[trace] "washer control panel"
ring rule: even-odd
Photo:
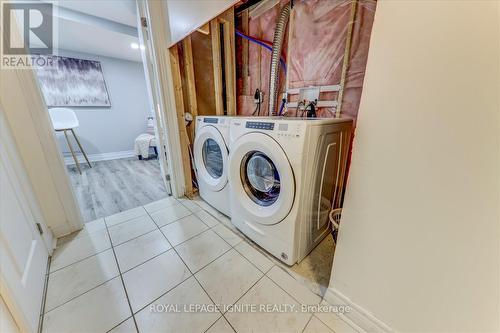
[[[218,118],[203,118],[203,122],[205,123],[209,123],[216,124],[220,121],[219,120]]]
[[[270,130],[270,131],[274,130],[274,123],[266,122],[247,121],[246,124],[246,128],[255,129],[266,130]]]

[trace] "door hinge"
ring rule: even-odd
[[[40,223],[36,223],[36,226],[40,235],[43,235],[43,229]]]
[[[166,176],[166,180],[169,181],[171,180],[171,177],[168,173]]]
[[[141,17],[141,26],[145,28],[146,28],[148,27],[147,20],[145,17]]]

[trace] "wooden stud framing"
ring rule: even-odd
[[[223,92],[222,77],[221,48],[220,41],[220,31],[219,20],[216,18],[210,22],[210,30],[212,42],[212,46],[213,66],[214,76],[216,115],[224,115],[223,102],[223,97],[222,90]]]
[[[352,37],[357,8],[357,0],[352,0],[351,9],[351,14],[347,32],[345,49],[344,54],[343,60],[343,64],[340,83],[341,89],[339,92],[337,100],[338,100],[338,105],[335,112],[335,119],[340,117],[343,96],[345,89],[346,77],[349,64],[350,51],[352,42]]]
[[[210,25],[212,41],[212,49],[214,73],[215,94],[216,106],[216,115],[224,115],[223,101],[222,66],[222,62],[224,62],[225,72],[224,71],[225,78],[226,100],[227,116],[236,115],[236,66],[235,43],[235,35],[234,8],[231,8],[217,18],[211,21]],[[223,38],[224,46],[224,59],[221,58],[220,24],[222,24],[224,34]]]
[[[182,87],[178,47],[175,45],[168,49],[172,71],[172,76],[176,109],[178,122],[181,147],[181,152],[183,164],[183,170],[185,181],[185,194],[188,198],[193,196],[193,191],[191,171],[191,166],[189,150],[189,140],[185,124],[184,115],[185,109],[183,100]]]
[[[227,116],[236,116],[236,76],[235,33],[234,8],[230,8],[220,16],[220,21],[224,26],[224,50],[225,76],[226,100]]]
[[[197,106],[197,102],[195,80],[194,68],[192,51],[191,36],[187,36],[183,41],[184,72],[185,76],[186,83],[186,87],[188,100],[187,99],[188,106],[187,110],[190,112],[194,119],[198,115]],[[189,126],[190,137],[192,142],[194,142],[195,132],[195,122],[194,120]]]
[[[202,26],[201,27],[197,29],[197,31],[203,34],[208,35],[210,34],[210,25],[208,22]]]
[[[246,39],[242,39],[242,77],[243,79],[242,84],[243,84],[242,88],[244,96],[250,95],[248,78],[249,74],[249,70],[248,66],[249,62],[249,41]],[[247,9],[241,13],[242,27],[243,33],[248,35],[249,31],[249,10]]]

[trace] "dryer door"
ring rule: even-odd
[[[287,216],[292,207],[295,194],[295,182],[292,169],[285,153],[279,144],[271,137],[262,133],[249,133],[239,138],[231,149],[229,165],[229,180],[233,192],[234,200],[238,200],[243,209],[239,214],[243,214],[247,219],[253,222],[267,225],[279,223]]]
[[[199,181],[205,182],[211,191],[221,191],[227,183],[227,173],[228,151],[226,143],[222,135],[216,127],[208,125],[201,128],[197,134],[195,139],[194,152],[195,165],[198,173]]]

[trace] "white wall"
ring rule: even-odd
[[[119,59],[60,50],[58,55],[100,61],[111,102],[111,108],[73,107],[81,126],[75,130],[87,154],[101,154],[133,150],[135,138],[146,130],[147,118],[152,112],[150,110],[147,89],[142,62],[135,62]],[[63,134],[59,133],[58,137],[59,145],[67,157],[70,153]]]
[[[201,26],[222,13],[238,2],[238,0],[192,0],[188,1],[182,0],[168,0],[163,3],[168,9],[170,32],[170,38],[166,43],[171,46],[181,40]]]
[[[336,250],[330,288],[343,295],[397,331],[431,332],[486,331],[499,331],[499,170],[499,10],[497,1],[378,1],[355,140],[338,246]]]

